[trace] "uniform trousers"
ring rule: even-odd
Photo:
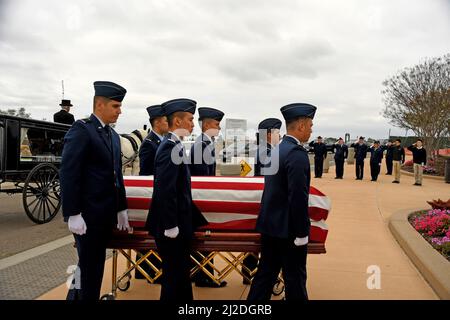
[[[100,293],[103,276],[107,246],[112,234],[112,227],[110,228],[88,226],[86,234],[82,235],[74,235],[79,260],[78,265],[79,278],[76,272],[72,284],[74,287],[69,290],[66,299],[69,300],[98,300],[100,297]]]
[[[335,158],[336,173],[336,177],[341,178],[343,177],[344,171],[344,160],[342,159],[337,159]]]
[[[158,250],[162,260],[162,269],[161,290],[160,301],[176,302],[189,302],[193,300],[193,295],[190,277],[190,266],[191,240],[178,236],[177,238],[173,239],[166,237],[157,238],[155,239]]]
[[[356,159],[355,165],[356,171],[356,178],[363,180],[364,170],[364,159],[359,159],[361,160]]]
[[[294,238],[283,239],[261,234],[261,254],[257,272],[252,283],[248,297],[248,301],[269,301],[272,293],[273,287],[277,280],[280,270],[282,270],[285,287],[285,296],[286,300],[308,300],[306,285],[307,275],[306,263],[307,257],[307,245],[299,246],[295,246],[294,242]]]
[[[315,177],[322,177],[323,172],[323,168],[324,158],[322,157],[319,158],[315,157],[314,160],[315,173]]]

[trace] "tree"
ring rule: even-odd
[[[406,68],[397,74],[383,82],[384,89],[382,91],[385,108],[383,111],[383,116],[388,119],[394,126],[413,131],[416,136],[423,138],[425,147],[429,150],[434,158],[434,153],[442,139],[447,138],[450,132],[450,53],[440,57],[427,59],[422,63],[410,68]]]
[[[19,107],[21,108],[13,109],[7,109],[6,111],[2,110],[0,110],[0,114],[4,114],[9,115],[26,118],[30,118],[31,116],[31,114],[26,112],[26,109],[23,107]]]

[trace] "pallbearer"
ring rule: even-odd
[[[60,173],[63,216],[75,238],[79,260],[78,264],[81,283],[74,283],[74,287],[69,291],[67,299],[74,300],[99,300],[104,267],[107,244],[115,227],[121,230],[129,230],[127,207],[122,171],[120,140],[118,134],[110,127],[110,123],[116,123],[121,112],[122,101],[126,93],[124,88],[112,82],[104,81],[96,81],[94,85],[95,91],[93,113],[88,119],[76,121],[68,132],[65,137]],[[76,273],[74,279],[78,278]]]
[[[174,99],[161,104],[168,121],[169,132],[160,145],[155,156],[154,187],[151,206],[147,220],[146,227],[155,238],[156,244],[162,259],[163,270],[160,300],[175,302],[187,302],[193,300],[192,288],[190,278],[190,263],[191,243],[196,227],[207,224],[206,220],[193,204],[191,190],[191,177],[184,148],[181,142],[183,137],[189,136],[192,132],[194,125],[193,121],[196,108],[196,102],[189,99]]]
[[[274,161],[274,157],[278,157],[279,168],[275,174],[264,176],[265,182],[260,211],[257,222],[256,230],[261,233],[261,255],[259,265],[248,296],[248,300],[257,301],[266,301],[270,300],[273,287],[281,270],[283,274],[285,284],[286,300],[307,300],[306,280],[307,276],[306,269],[307,247],[310,229],[310,219],[308,213],[308,205],[310,182],[310,167],[308,155],[302,144],[307,142],[311,134],[316,107],[306,103],[295,103],[280,108],[286,123],[287,133],[280,144],[271,152],[271,160]]]
[[[216,176],[216,171],[215,146],[214,141],[221,130],[220,123],[224,116],[223,112],[217,109],[208,107],[203,107],[198,109],[199,117],[199,123],[202,133],[196,140],[190,151],[190,170],[192,176]],[[192,277],[197,287],[223,287],[227,285],[227,281],[222,281],[219,285],[212,281],[201,269]],[[214,274],[214,270],[211,265],[204,267],[212,274]],[[197,260],[201,261],[201,257],[195,252],[191,253]],[[207,256],[210,252],[202,252],[203,256]],[[211,263],[215,263],[212,258]]]
[[[149,116],[149,120],[152,129],[139,148],[139,158],[140,170],[139,175],[154,175],[154,162],[157,150],[163,138],[163,136],[167,134],[168,130],[168,126],[167,119],[160,104],[147,107],[147,110]],[[143,269],[153,278],[155,276],[155,272],[145,261],[139,265]],[[160,267],[160,262],[153,254],[147,259],[156,267]],[[135,277],[137,279],[143,279],[144,277],[142,273],[136,268]],[[147,253],[144,251],[137,253],[137,260],[141,258],[142,254]],[[160,283],[160,277],[155,281]]]
[[[280,130],[282,123],[278,118],[267,118],[260,122],[258,126],[257,141],[258,148],[257,149],[255,167],[255,176],[262,176],[267,173],[266,171],[270,170],[271,164],[270,158],[272,149],[279,144],[280,138]],[[250,270],[253,270],[257,267],[258,259],[251,254],[243,260],[243,265]],[[242,273],[248,278],[253,278],[245,268],[242,268]],[[250,281],[243,277],[243,284],[250,284]]]

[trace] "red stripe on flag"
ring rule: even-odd
[[[322,208],[311,206],[308,207],[308,212],[309,216],[311,219],[316,221],[325,220],[328,218],[328,210]]]
[[[153,179],[143,180],[124,179],[124,183],[125,187],[141,187],[152,188],[153,186]]]
[[[320,196],[324,196],[325,198],[325,194],[324,194],[320,191],[314,187],[312,186],[310,186],[310,194]]]
[[[198,200],[194,200],[194,202],[197,206],[201,212],[217,212],[230,213],[247,214],[251,214],[258,215],[260,207],[260,203],[244,202],[238,202],[218,201]]]
[[[251,183],[229,182],[217,182],[213,181],[209,182],[193,181],[191,182],[192,186],[192,189],[205,189],[228,190],[249,190],[253,191],[262,190],[264,189],[264,184],[262,183]]]
[[[129,209],[148,210],[150,207],[152,200],[151,198],[139,198],[127,197],[128,210]]]

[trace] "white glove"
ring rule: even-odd
[[[80,214],[72,216],[69,217],[68,223],[68,227],[71,232],[75,234],[82,235],[86,233],[87,227],[85,222],[81,214],[80,212]]]
[[[165,236],[173,239],[177,237],[179,233],[179,228],[177,227],[173,227],[175,228],[168,229],[164,231],[164,234]]]
[[[127,230],[129,232],[131,231],[131,227],[129,225],[128,218],[128,214],[127,209],[126,209],[119,212],[118,213],[118,220],[117,229],[123,231]]]
[[[294,241],[294,244],[297,246],[302,246],[308,244],[309,237],[307,235],[306,237],[300,238],[297,237]]]

